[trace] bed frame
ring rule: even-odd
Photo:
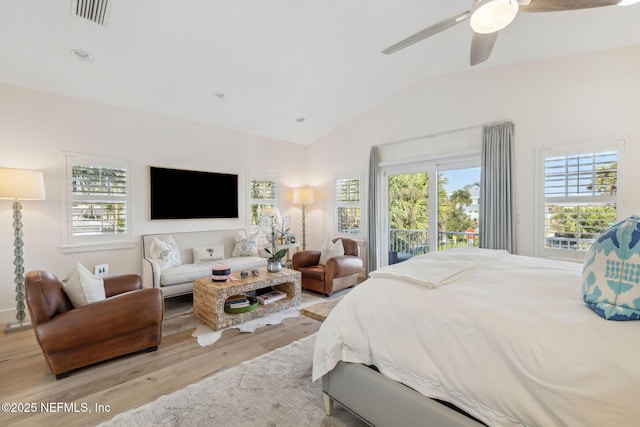
[[[423,425],[450,427],[480,427],[484,424],[452,406],[427,397],[404,385],[388,378],[381,374],[376,370],[361,364],[343,362],[339,362],[334,369],[322,377],[323,395],[327,416],[333,413],[333,403],[337,402],[369,424],[376,426]]]

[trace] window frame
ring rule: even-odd
[[[430,159],[407,162],[397,162],[380,165],[381,179],[380,185],[381,215],[378,227],[378,234],[381,248],[389,248],[389,230],[390,226],[389,209],[389,176],[425,172],[432,176],[437,176],[442,172],[460,169],[475,168],[482,168],[481,151],[471,150],[466,152],[452,153],[445,156],[434,156]],[[438,242],[438,233],[437,220],[429,226],[429,242]],[[439,212],[438,197],[429,197],[429,212]],[[429,194],[438,194],[438,179],[429,179]],[[383,267],[388,265],[388,257],[383,253],[379,261]]]
[[[535,159],[536,163],[535,172],[535,225],[534,229],[535,251],[537,257],[582,262],[587,250],[576,249],[546,248],[546,229],[545,225],[546,217],[545,207],[547,203],[545,179],[546,179],[545,162],[547,158],[584,155],[615,151],[617,156],[617,187],[615,196],[582,196],[584,195],[556,197],[552,198],[559,203],[578,203],[587,204],[591,202],[602,203],[607,202],[616,204],[616,222],[624,216],[625,162],[625,151],[626,141],[622,138],[609,138],[555,146],[537,147]]]
[[[63,225],[62,242],[60,249],[63,253],[86,251],[128,248],[134,247],[136,243],[133,239],[133,229],[134,207],[132,202],[133,174],[133,161],[120,160],[75,153],[62,153],[62,164],[63,176],[61,193],[63,197],[62,210]],[[86,235],[73,235],[73,205],[75,201],[86,199],[87,195],[77,196],[73,194],[73,166],[79,164],[100,168],[111,168],[124,169],[126,176],[125,190],[127,194],[116,199],[126,205],[125,217],[126,231],[122,233],[101,233]],[[94,197],[103,199],[104,201],[115,200],[103,195],[99,196]]]
[[[342,237],[360,240],[364,238],[364,220],[363,216],[364,212],[363,176],[362,171],[356,172],[348,172],[336,174],[334,178],[334,231],[338,237]],[[358,213],[360,226],[359,227],[358,232],[346,232],[341,230],[338,212],[340,208],[355,208],[359,209]],[[338,200],[338,187],[340,181],[346,181],[349,180],[358,180],[359,194],[358,202],[342,201]]]
[[[246,186],[246,226],[247,230],[256,230],[260,228],[260,224],[252,224],[252,208],[254,204],[269,205],[267,207],[278,208],[278,197],[280,189],[279,176],[274,174],[252,172],[247,175]],[[269,181],[273,182],[274,188],[274,198],[254,198],[253,199],[251,189],[253,181]]]

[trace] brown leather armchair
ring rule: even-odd
[[[140,276],[132,274],[104,278],[106,296],[105,300],[74,308],[63,289],[61,283],[54,274],[44,271],[30,271],[25,277],[26,299],[36,337],[51,370],[58,379],[68,376],[71,370],[123,355],[143,350],[152,351],[156,350],[161,341],[164,304],[161,289],[143,289]]]
[[[359,256],[359,247],[356,241],[346,238],[341,238],[344,247],[345,255],[330,258],[325,265],[318,265],[322,251],[307,250],[294,253],[292,259],[293,269],[300,271],[302,274],[302,288],[329,295],[337,291],[347,288],[356,284],[359,274],[364,264]],[[335,244],[338,238],[332,240]]]

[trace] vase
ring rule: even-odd
[[[282,265],[281,258],[273,259],[269,258],[271,259],[268,259],[267,270],[269,272],[275,273],[276,272],[280,272],[282,269]]]

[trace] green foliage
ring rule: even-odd
[[[425,172],[409,174],[389,176],[389,215],[391,228],[399,230],[429,230],[429,175]],[[477,227],[476,221],[468,216],[464,211],[463,207],[472,204],[472,197],[468,190],[457,190],[448,198],[445,187],[448,179],[442,174],[438,174],[438,227],[440,231],[463,232],[467,229]],[[397,238],[403,239],[402,234],[397,234]],[[426,242],[426,232],[424,238]]]
[[[616,207],[612,205],[595,205],[591,206],[587,205],[572,206],[546,205],[549,221],[547,229],[552,232],[561,237],[565,237],[587,239],[595,238],[599,233],[616,221]]]
[[[617,162],[614,162],[607,166],[599,166],[596,171],[595,176],[595,182],[587,186],[588,191],[595,189],[597,193],[609,195],[615,195],[617,191]]]
[[[428,230],[429,206],[428,174],[424,172],[411,174],[389,176],[389,215],[391,228],[400,229],[411,229]]]
[[[286,254],[287,253],[287,249],[281,249],[275,252],[275,255],[270,248],[265,248],[265,251],[270,254],[272,259],[279,259],[283,258]]]

